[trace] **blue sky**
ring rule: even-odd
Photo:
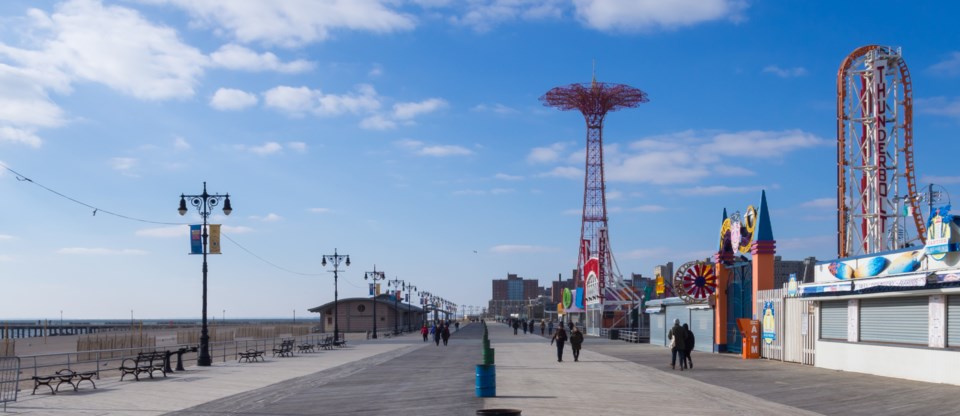
[[[545,284],[575,269],[582,203],[585,127],[581,114],[544,107],[537,99],[552,87],[591,81],[594,64],[598,81],[628,84],[649,93],[650,103],[608,115],[604,132],[610,236],[620,272],[652,275],[654,265],[703,259],[716,249],[722,210],[742,211],[767,192],[779,254],[788,259],[835,256],[836,72],[842,60],[857,47],[873,44],[901,47],[913,78],[916,175],[921,186],[933,182],[955,190],[960,181],[955,162],[960,114],[960,49],[955,21],[957,6],[947,2],[724,1],[502,0],[209,1],[205,0],[9,1],[0,2],[0,163],[39,184],[84,203],[131,219],[98,213],[0,169],[0,273],[1,319],[70,318],[192,318],[200,315],[201,258],[190,256],[187,225],[199,216],[176,214],[180,193],[229,192],[234,212],[212,218],[224,226],[223,255],[210,257],[209,314],[242,317],[307,317],[306,309],[333,300],[333,277],[320,264],[321,254],[348,253],[353,264],[339,275],[340,298],[367,295],[362,273],[375,268],[461,305],[486,305],[492,281],[513,273]]]

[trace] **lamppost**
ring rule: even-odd
[[[346,266],[350,266],[350,260],[349,255],[338,255],[336,247],[334,255],[322,255],[321,265],[326,268],[328,259],[335,269],[333,270],[335,282],[334,322],[334,340],[339,342],[338,317],[338,276],[339,266],[343,260],[345,265]]]
[[[373,333],[372,338],[378,338],[377,333],[377,316],[376,312],[377,298],[377,280],[385,280],[385,274],[382,270],[378,272],[374,265],[374,270],[371,272],[366,272],[364,279],[373,281]]]
[[[432,297],[432,293],[425,291],[420,291],[421,299],[421,304],[423,307],[423,323],[426,324],[429,312],[428,308],[429,302]]]
[[[203,181],[203,193],[199,195],[187,195],[181,194],[178,211],[181,216],[187,213],[186,199],[189,198],[191,205],[195,207],[203,220],[201,237],[202,253],[203,257],[202,272],[203,277],[202,290],[202,324],[200,340],[200,348],[197,366],[210,366],[212,362],[209,352],[209,336],[207,324],[207,276],[208,272],[207,259],[207,240],[208,236],[207,227],[207,222],[213,208],[217,207],[223,198],[223,211],[224,215],[230,215],[232,209],[228,193],[224,195],[216,194],[209,194],[206,189],[206,182]]]
[[[405,281],[395,278],[388,281],[388,286],[392,286],[400,290],[402,294],[406,295],[408,290],[416,291],[416,287],[411,284],[407,284]],[[395,308],[396,312],[395,321],[395,333],[399,333],[399,319],[400,313],[398,308],[399,294],[395,296]],[[407,331],[410,331],[409,324],[409,316],[406,321]]]

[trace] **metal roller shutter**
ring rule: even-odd
[[[885,342],[911,344],[928,345],[929,341],[929,297],[916,297],[873,298],[860,300],[860,340],[864,342]]]
[[[952,295],[947,297],[947,347],[960,347],[960,295]]]
[[[821,322],[820,323],[820,339],[840,340],[847,341],[848,310],[847,308],[848,302],[844,300],[841,301],[825,301],[821,302],[820,311]]]
[[[713,337],[714,315],[712,309],[690,309],[690,328],[695,337],[694,351],[712,352],[713,348]]]
[[[666,307],[666,317],[665,328],[666,326],[665,338],[673,326],[675,319],[679,319],[681,327],[685,323],[689,323],[689,311],[684,303],[680,305],[672,305]],[[667,344],[669,344],[669,340],[667,340]]]
[[[666,344],[665,338],[667,329],[665,329],[665,313],[657,313],[655,314],[650,314],[650,344],[653,345],[665,346]]]

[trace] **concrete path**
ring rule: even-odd
[[[956,414],[960,408],[960,387],[923,383],[829,370],[762,360],[745,360],[725,355],[694,353],[695,370],[682,372],[669,369],[669,353],[666,348],[587,337],[580,362],[573,362],[569,348],[562,363],[556,361],[556,349],[538,335],[516,335],[504,325],[490,323],[491,346],[495,348],[497,397],[479,399],[475,394],[475,365],[482,362],[481,325],[468,325],[453,335],[448,346],[423,343],[420,334],[358,342],[344,348],[252,363],[216,363],[211,367],[189,367],[164,379],[119,382],[118,376],[97,381],[96,391],[85,384],[76,392],[62,388],[59,394],[21,392],[18,401],[7,405],[8,414],[54,415],[475,415],[478,409],[518,409],[525,415],[660,415],[671,414],[724,415],[841,415]]]

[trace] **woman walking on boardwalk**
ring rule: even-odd
[[[423,338],[423,342],[427,342],[428,340],[429,329],[428,328],[426,324],[423,324],[423,325],[420,332],[421,332]]]
[[[560,326],[551,339],[551,346],[556,342],[557,348],[557,354],[558,362],[562,362],[563,349],[565,341],[567,340],[567,334],[564,328]]]
[[[694,348],[695,341],[695,337],[692,331],[691,332],[689,328],[687,323],[683,324],[683,328],[685,332],[685,353],[684,355],[686,367],[692,369],[693,367],[691,353]]]
[[[443,343],[444,346],[447,346],[450,335],[449,326],[444,326],[441,332],[441,336]]]
[[[541,320],[540,327],[541,332],[541,336],[544,336],[546,327],[546,324],[544,320]]]
[[[570,338],[571,345],[575,362],[578,361],[579,356],[581,347],[584,339],[582,332],[576,327],[574,327],[572,334]]]
[[[439,346],[441,338],[441,334],[443,326],[442,324],[438,324],[435,329],[433,334],[435,343],[438,347]]]

